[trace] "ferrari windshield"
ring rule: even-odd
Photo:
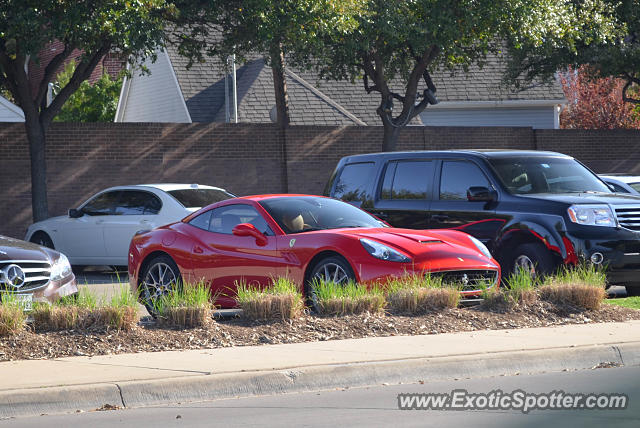
[[[259,202],[271,216],[287,234],[319,230],[355,227],[387,227],[384,223],[365,212],[347,203],[333,199],[309,196],[302,196],[298,197],[283,197],[264,200]]]
[[[508,190],[514,194],[552,194],[575,193],[611,193],[610,189],[594,174],[577,161],[570,158],[545,156],[543,157],[499,158],[490,159],[489,161]]]

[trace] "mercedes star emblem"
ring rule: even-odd
[[[23,270],[18,265],[12,264],[2,269],[3,278],[6,283],[18,289],[24,285],[25,281],[25,274]]]

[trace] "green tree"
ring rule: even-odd
[[[508,39],[512,58],[507,79],[512,82],[520,78],[522,83],[527,83],[534,79],[553,80],[557,71],[569,68],[580,69],[588,73],[592,80],[609,77],[622,79],[621,94],[624,101],[640,105],[640,43],[640,0],[601,0],[573,1],[565,0],[569,13],[566,17],[566,24],[563,31],[559,31],[555,28],[545,28],[541,30],[543,37],[531,39],[525,32],[512,33]]]
[[[232,54],[236,54],[241,62],[249,54],[262,53],[272,69],[277,113],[277,124],[279,128],[286,128],[290,121],[285,72],[285,58],[292,61],[291,65],[307,65],[315,59],[312,55],[320,34],[344,34],[356,27],[355,15],[359,12],[363,0],[245,0],[241,2],[224,0],[207,0],[191,1],[187,0],[177,5],[181,12],[172,38],[180,44],[180,53],[197,61],[204,61],[204,55],[227,57]],[[208,36],[213,32],[223,35],[220,43],[214,45],[208,44]]]
[[[57,122],[113,122],[117,108],[118,101],[123,78],[112,79],[108,73],[104,72],[98,80],[92,84],[87,81],[83,81],[76,92],[71,95],[58,114],[53,120]],[[76,64],[74,60],[67,64],[62,72],[58,74],[57,80],[54,84],[54,96],[57,96],[61,89],[68,84],[75,70]]]
[[[384,127],[383,151],[394,150],[400,130],[429,105],[437,102],[435,86],[429,74],[435,69],[465,68],[474,63],[481,65],[489,51],[499,51],[503,43],[495,43],[510,33],[526,27],[532,40],[540,37],[541,28],[562,28],[567,11],[564,5],[551,0],[366,0],[355,18],[357,22],[355,29],[347,35],[329,31],[316,40],[312,53],[319,59],[316,65],[322,76],[333,79],[363,79],[364,88],[368,93],[377,92],[381,97],[377,111]]]
[[[31,162],[31,187],[33,219],[39,221],[48,217],[45,147],[47,130],[54,118],[68,99],[91,74],[103,56],[114,49],[125,57],[132,55],[132,60],[139,56],[153,56],[156,47],[162,44],[165,18],[173,12],[172,5],[163,0],[3,0],[0,5],[0,86],[8,90],[25,115],[25,125]],[[48,84],[54,77],[58,69],[76,48],[83,52],[72,76],[48,106],[46,102]],[[30,61],[39,62],[38,54],[50,43],[57,40],[64,44],[64,49],[55,56],[45,68],[43,79],[33,83],[26,69]]]

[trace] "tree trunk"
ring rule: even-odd
[[[46,134],[44,128],[37,118],[32,118],[25,114],[25,125],[29,147],[31,166],[31,184],[32,214],[34,222],[45,220],[49,217],[48,212],[47,187],[46,184],[46,155],[45,151],[46,141]]]
[[[274,83],[274,93],[276,101],[277,119],[277,125],[279,129],[284,129],[288,127],[290,123],[288,100],[285,72],[284,53],[279,43],[272,48],[271,55],[272,70]]]
[[[390,120],[383,118],[383,122],[384,132],[382,150],[384,152],[395,151],[397,147],[397,141],[400,131],[403,128],[394,126],[393,125]]]

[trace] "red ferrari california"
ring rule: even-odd
[[[482,243],[468,234],[452,230],[424,231],[392,228],[362,210],[342,201],[324,197],[304,195],[260,195],[225,200],[204,208],[175,223],[137,234],[131,241],[129,253],[129,274],[132,287],[146,306],[151,308],[155,299],[167,292],[177,283],[205,281],[211,288],[217,304],[226,308],[235,306],[235,283],[240,280],[250,284],[268,285],[275,277],[286,276],[298,283],[304,293],[308,293],[309,285],[314,278],[342,282],[350,280],[366,283],[383,282],[390,277],[425,272],[443,276],[445,281],[461,284],[463,297],[477,295],[485,286],[497,286],[500,278],[500,267]]]

